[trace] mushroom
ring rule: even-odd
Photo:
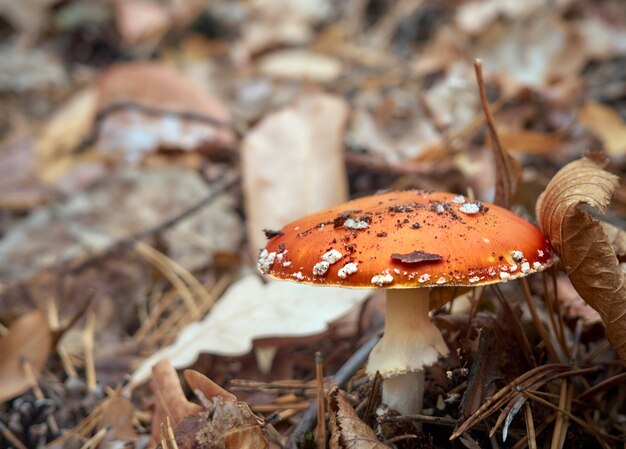
[[[370,354],[366,372],[371,375],[379,371],[383,378],[383,402],[404,414],[414,414],[422,409],[424,369],[449,353],[439,329],[429,320],[429,287],[456,286],[477,286],[506,281],[542,270],[550,264],[550,250],[546,238],[535,226],[507,210],[497,206],[467,199],[462,195],[421,191],[387,192],[360,198],[297,220],[268,235],[268,244],[259,252],[258,265],[262,272],[276,279],[319,285],[328,285],[352,288],[387,288],[385,329],[383,338]]]

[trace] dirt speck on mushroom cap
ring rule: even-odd
[[[363,288],[377,287],[371,280],[391,274],[393,280],[384,284],[384,288],[407,288],[433,286],[483,285],[524,276],[543,269],[550,264],[551,252],[545,236],[533,225],[510,211],[488,203],[480,203],[480,210],[464,214],[464,203],[457,194],[419,191],[402,191],[385,193],[357,199],[297,220],[285,226],[272,238],[261,252],[260,267],[264,273],[274,278],[313,284]],[[439,255],[442,259],[411,263],[394,258],[391,254],[408,254],[416,251]],[[329,251],[339,252],[342,256],[324,270],[318,269]],[[332,225],[339,219],[366,222],[367,226],[353,228]],[[268,263],[267,254],[273,254],[283,263]],[[346,264],[359,269],[341,270]]]

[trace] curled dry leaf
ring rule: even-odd
[[[585,209],[585,205],[603,213],[610,202],[614,190],[618,184],[618,177],[603,170],[594,159],[586,157],[566,165],[556,174],[540,197],[537,204],[537,216],[541,227],[562,260],[564,267],[576,290],[585,301],[598,311],[606,328],[608,339],[622,360],[626,360],[626,287],[624,283],[624,276],[610,238],[599,221],[595,219]]]
[[[153,390],[157,399],[157,412],[153,419],[152,437],[157,442],[160,437],[160,424],[165,422],[165,416],[169,416],[175,429],[174,436],[179,449],[265,449],[268,445],[268,441],[261,427],[259,419],[254,415],[246,403],[237,401],[236,397],[220,387],[205,376],[198,372],[190,370],[184,371],[184,377],[204,406],[198,405],[187,400],[182,390],[177,373],[169,361],[162,361],[154,368]]]
[[[181,386],[176,370],[168,360],[163,360],[155,365],[152,369],[153,374],[151,383],[151,387],[155,400],[155,408],[152,420],[152,438],[157,442],[160,434],[160,426],[166,422],[166,417],[170,418],[173,427],[178,426],[183,419],[188,416],[193,416],[199,413],[203,408],[199,405],[188,401]]]
[[[28,360],[36,376],[40,374],[47,360],[50,350],[52,337],[46,316],[39,310],[35,310],[21,316],[9,329],[8,333],[0,339],[0,404],[23,393],[33,386],[30,379],[24,375],[23,360]]]
[[[328,397],[328,405],[330,417],[330,428],[331,432],[330,445],[330,449],[390,449],[390,446],[379,441],[376,436],[375,431],[359,418],[353,408],[343,396],[338,387],[334,386],[329,392]]]

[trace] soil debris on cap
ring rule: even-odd
[[[391,259],[398,260],[404,263],[415,264],[413,263],[429,262],[438,261],[443,259],[442,255],[430,253],[418,250],[406,254],[394,253],[391,254]]]
[[[278,230],[279,231],[267,229],[263,229],[263,232],[265,236],[268,240],[274,238],[274,237],[283,236],[285,232]]]

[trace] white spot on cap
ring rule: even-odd
[[[342,254],[338,251],[334,249],[332,249],[323,255],[322,254],[322,259],[330,264],[333,264],[342,258]]]
[[[293,277],[300,281],[304,280],[304,275],[300,272],[295,272],[297,273],[293,273],[292,276]]]
[[[510,271],[512,272],[517,271],[518,267],[517,264],[511,264],[509,268],[509,272]]]
[[[526,274],[530,273],[531,271],[530,264],[527,262],[523,262],[521,265],[521,271]]]
[[[484,237],[483,240],[483,242],[488,244],[489,242],[490,244],[490,240],[486,237]]]
[[[430,278],[431,277],[430,274],[424,273],[426,274],[423,274],[419,277],[418,282],[422,283],[427,282]]]
[[[359,230],[369,228],[369,226],[367,222],[362,220],[356,220],[352,218],[347,218],[343,224],[343,227],[350,229]]]
[[[437,284],[444,284],[446,281],[447,280],[443,277],[441,277],[437,280]]]
[[[508,272],[501,271],[500,274],[500,279],[505,282],[509,280],[511,276],[510,275]]]
[[[454,203],[459,204],[465,203],[465,198],[463,195],[459,195],[452,199],[453,204]]]
[[[514,261],[519,263],[520,262],[524,259],[523,251],[515,250],[511,252],[511,256]]]
[[[540,258],[544,257],[544,252],[541,250],[537,250],[538,255]]]
[[[371,280],[371,283],[378,286],[383,286],[381,285],[392,283],[393,281],[393,276],[388,273],[384,273],[386,274],[381,274],[373,276]]]
[[[393,270],[396,275],[400,275],[401,273],[401,272],[398,268],[394,268],[394,270]]]
[[[446,208],[444,204],[437,204],[435,208],[437,213],[439,214],[443,214],[446,210]]]
[[[313,270],[312,270],[314,275],[321,276],[325,274],[328,270],[330,265],[329,263],[325,261],[321,261],[314,265]]]
[[[470,284],[471,283],[475,283],[479,281],[480,281],[480,277],[478,276],[476,276],[469,279]]]
[[[533,268],[538,271],[543,269],[544,268],[545,268],[541,263],[536,261],[536,262],[533,263]]]
[[[356,263],[346,263],[342,268],[338,270],[338,276],[343,279],[344,279],[349,275],[353,274],[357,272],[358,268]]]
[[[460,211],[467,214],[475,214],[479,212],[480,210],[480,205],[475,202],[467,202],[462,204],[459,208]]]
[[[268,252],[267,249],[263,249],[259,255],[258,262],[257,260],[257,265],[260,271],[265,274],[269,271],[275,260],[276,256],[276,252]]]
[[[293,263],[290,261],[285,260],[282,264],[283,267],[287,267],[291,265]]]

